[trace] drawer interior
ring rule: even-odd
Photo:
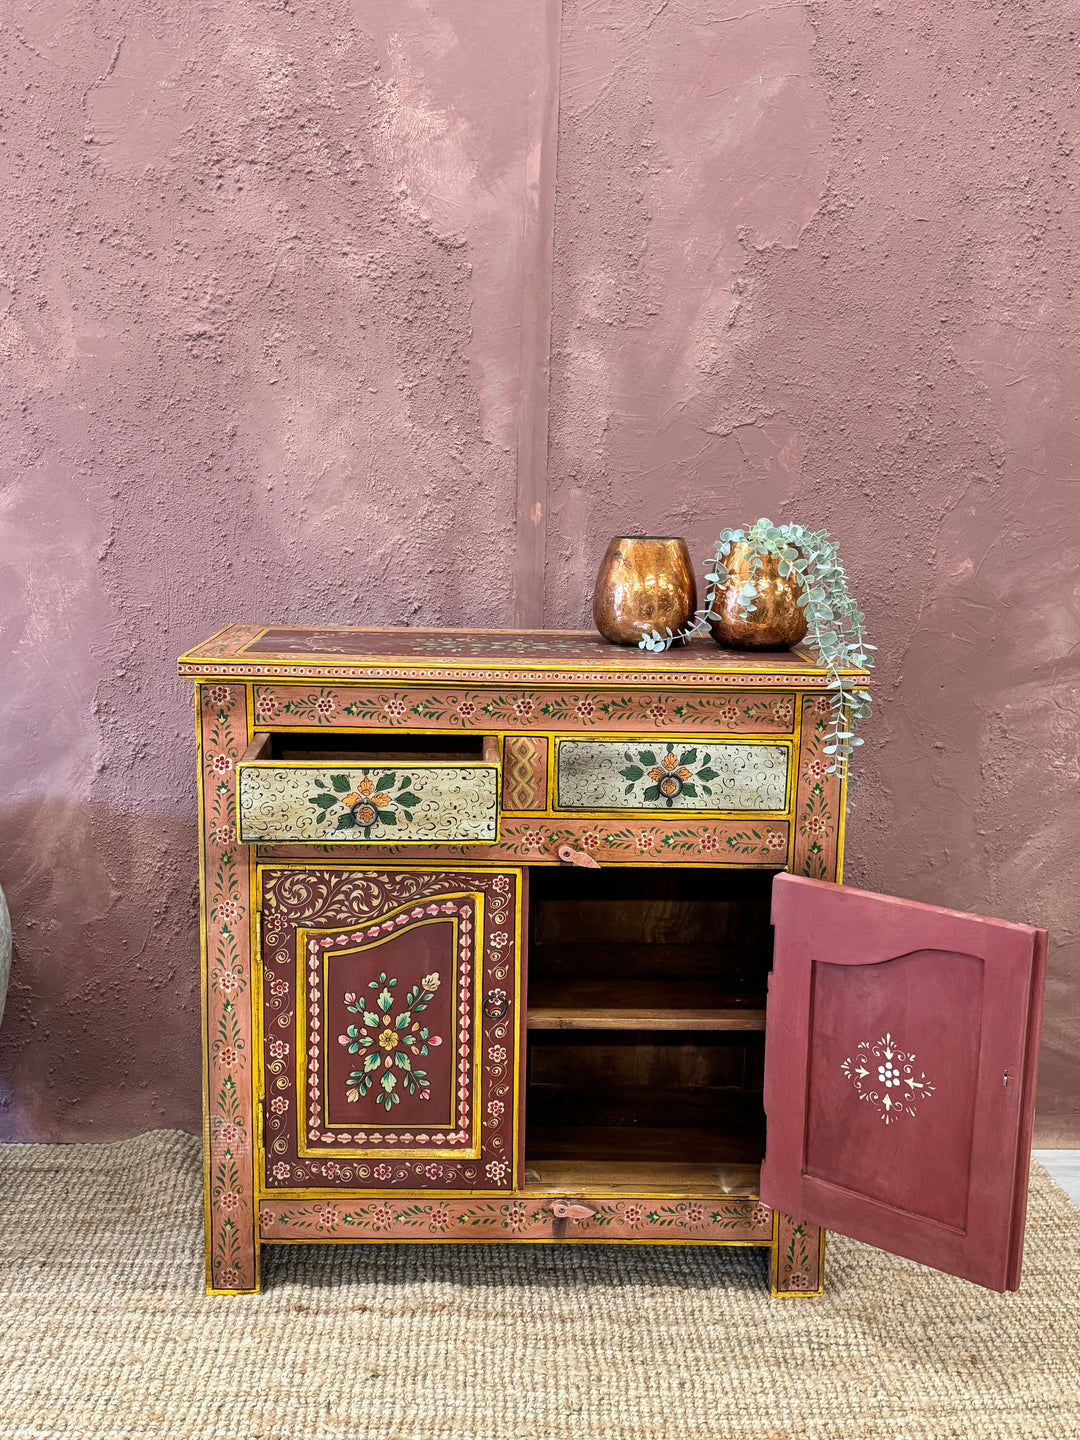
[[[493,736],[454,734],[398,734],[390,732],[343,734],[339,732],[287,732],[267,732],[267,744],[259,758],[266,760],[325,762],[331,764],[405,764],[423,761],[453,765],[463,762],[497,761],[499,751]]]

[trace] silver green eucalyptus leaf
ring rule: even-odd
[[[676,634],[653,631],[638,642],[643,650],[662,651],[678,641],[705,633],[719,597],[729,584],[729,574],[724,562],[734,544],[745,542],[750,546],[750,581],[741,586],[736,599],[740,615],[745,618],[756,611],[757,590],[752,580],[767,556],[779,559],[779,573],[784,576],[794,575],[801,591],[797,600],[807,619],[807,637],[828,670],[828,688],[831,711],[824,752],[833,758],[828,770],[845,778],[854,746],[864,743],[854,733],[855,724],[870,718],[872,699],[859,678],[843,673],[852,669],[870,670],[876,648],[864,638],[865,617],[852,598],[837,547],[826,530],[813,531],[794,523],[775,524],[764,516],[745,529],[726,527],[721,531],[705,573],[708,586],[705,603],[686,627]]]

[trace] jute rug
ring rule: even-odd
[[[835,1237],[829,1241],[829,1292],[823,1300],[769,1301],[763,1251],[672,1248],[402,1246],[271,1249],[264,1254],[264,1296],[207,1299],[202,1290],[198,1145],[189,1136],[161,1131],[116,1146],[0,1147],[0,1437],[197,1437],[202,1440],[742,1440],[1076,1440],[1080,1435],[1080,1213],[1039,1166],[1034,1170],[1024,1285],[1017,1295],[1001,1297]]]

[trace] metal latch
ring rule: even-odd
[[[558,847],[557,854],[560,863],[565,866],[572,866],[595,869],[601,868],[598,862],[590,855],[584,851],[575,850],[568,844],[564,844]]]

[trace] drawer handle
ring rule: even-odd
[[[584,868],[597,869],[601,868],[598,862],[586,852],[573,849],[569,844],[564,844],[558,847],[557,853],[560,863],[565,866],[574,866]]]
[[[583,1204],[561,1200],[557,1200],[552,1202],[549,1208],[552,1214],[556,1219],[576,1221],[582,1221],[592,1218],[596,1213],[595,1209]]]

